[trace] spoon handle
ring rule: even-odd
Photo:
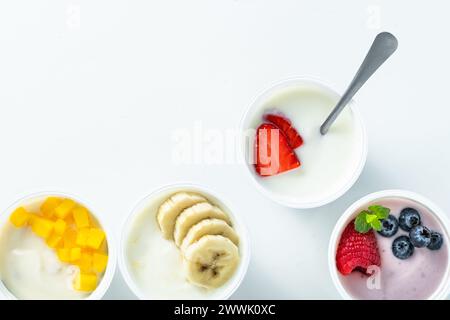
[[[391,33],[383,32],[377,35],[373,43],[360,67],[349,86],[333,110],[320,128],[321,135],[325,135],[328,131],[330,127],[344,108],[351,100],[356,93],[374,73],[396,50],[398,46],[398,41]]]

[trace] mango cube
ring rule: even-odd
[[[74,219],[72,214],[70,214],[64,219],[69,227],[70,226],[76,227]]]
[[[70,261],[73,262],[78,261],[81,257],[81,248],[71,248],[70,251]]]
[[[73,200],[69,199],[64,199],[54,210],[57,217],[61,219],[65,219],[76,205],[76,204]]]
[[[57,255],[59,259],[63,262],[70,262],[70,250],[72,249],[64,248],[59,248],[61,249],[57,249]]]
[[[9,219],[12,224],[17,227],[21,227],[25,226],[30,219],[31,218],[31,214],[27,212],[25,208],[21,207],[20,207],[15,210],[14,210]]]
[[[71,248],[76,246],[77,233],[75,230],[68,228],[65,232],[63,236],[63,244],[65,248]]]
[[[50,236],[53,230],[54,226],[54,225],[53,221],[43,218],[39,217],[35,215],[32,219],[32,226],[31,226],[34,233],[43,238],[46,239]]]
[[[59,247],[62,243],[62,237],[54,233],[47,239],[46,244],[51,248],[55,248]]]
[[[90,292],[95,290],[97,286],[97,276],[94,274],[84,273],[80,273],[76,276],[74,286],[76,290]]]
[[[57,197],[48,197],[41,206],[40,209],[42,214],[46,217],[53,217],[54,213],[54,209],[62,202],[62,199]]]
[[[76,239],[76,245],[80,246],[81,247],[86,247],[87,245],[88,237],[90,232],[88,228],[83,228],[78,231]]]
[[[104,231],[98,228],[93,228],[89,229],[89,232],[87,240],[86,246],[93,249],[99,249],[102,243],[105,238],[105,234]]]
[[[61,219],[57,219],[54,225],[54,230],[57,235],[62,236],[65,232],[67,225],[65,221]]]
[[[92,254],[86,252],[82,252],[81,254],[81,258],[77,261],[77,264],[82,272],[90,272],[92,268],[93,264],[93,258]]]
[[[108,256],[104,254],[98,253],[94,253],[93,258],[93,268],[96,272],[101,273],[106,269],[107,264],[108,260]]]
[[[89,214],[87,209],[83,207],[78,207],[73,210],[73,216],[75,223],[78,228],[85,228],[89,227],[90,224],[89,219]]]

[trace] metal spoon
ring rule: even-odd
[[[320,128],[320,132],[323,136],[326,134],[333,123],[341,112],[356,93],[375,72],[396,50],[398,46],[398,41],[391,33],[383,32],[377,35],[370,49],[360,67],[349,86],[333,110]]]

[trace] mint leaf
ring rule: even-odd
[[[382,206],[380,205],[373,205],[368,208],[371,213],[376,215],[378,219],[386,219],[388,216],[390,212],[390,209]]]
[[[373,229],[377,231],[380,231],[382,229],[382,225],[380,221],[381,220],[375,219],[377,220],[373,220],[370,224]]]
[[[366,213],[366,221],[369,225],[370,224],[374,221],[377,220],[377,215],[368,213]]]
[[[367,216],[367,211],[362,211],[356,218],[354,223],[355,227],[355,230],[360,233],[366,233],[371,229],[371,225],[367,222],[366,214]]]
[[[360,212],[356,218],[354,223],[356,231],[360,233],[366,233],[372,229],[379,231],[382,229],[382,225],[381,220],[386,219],[389,215],[391,209],[384,207],[380,205],[372,205],[368,207],[368,210],[364,210]]]

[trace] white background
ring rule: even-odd
[[[98,214],[106,216],[116,236],[120,234],[122,222],[138,200],[157,187],[180,180],[186,180],[212,187],[226,198],[238,214],[242,215],[251,233],[253,253],[248,275],[232,298],[263,299],[339,298],[328,273],[327,262],[328,238],[337,219],[352,202],[371,192],[389,188],[409,189],[429,197],[450,213],[449,83],[447,76],[450,72],[448,34],[450,26],[448,1],[343,1],[181,0],[150,1],[78,0],[30,1],[16,0],[0,2],[0,133],[1,154],[0,177],[0,207],[5,208],[20,197],[35,191],[56,190],[72,193],[92,203]],[[172,160],[174,130],[182,128],[193,130],[196,121],[206,129],[224,129],[237,127],[245,109],[256,95],[274,82],[288,77],[307,75],[317,77],[343,91],[362,60],[375,35],[385,29],[399,38],[399,49],[359,93],[356,98],[367,125],[369,140],[368,161],[360,179],[348,193],[330,205],[310,210],[294,210],[279,206],[258,193],[240,165],[175,164]],[[105,298],[133,298],[118,272]]]

